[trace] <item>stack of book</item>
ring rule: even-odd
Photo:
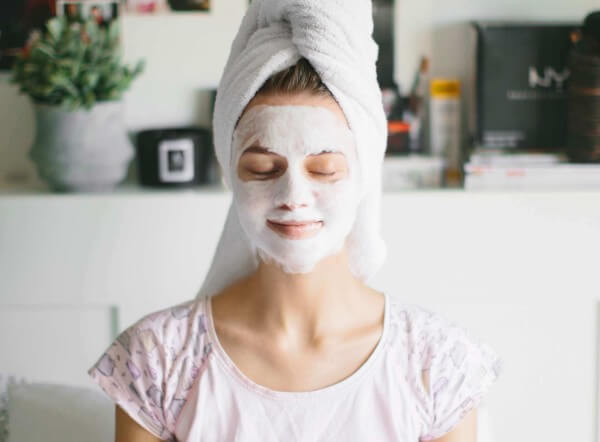
[[[396,191],[418,189],[431,189],[443,187],[443,175],[444,161],[442,158],[420,154],[411,154],[407,155],[386,155],[383,164],[383,171],[382,175],[384,191]]]
[[[510,153],[499,151],[476,150],[470,157],[468,162],[464,166],[464,190],[508,189],[515,190],[600,190],[600,164],[582,164],[568,163],[566,157],[559,153]]]

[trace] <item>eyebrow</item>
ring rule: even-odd
[[[251,146],[242,151],[242,155],[246,153],[258,153],[271,154],[278,155],[278,154],[267,148],[260,146]],[[324,150],[318,153],[308,154],[311,156],[316,156],[329,153],[334,154],[339,154],[345,157],[344,153],[336,149],[324,148]]]
[[[259,146],[251,146],[249,147],[243,151],[243,154],[248,153],[275,153],[270,150],[266,148]]]

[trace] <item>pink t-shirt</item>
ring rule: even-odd
[[[193,300],[147,315],[122,333],[88,372],[105,392],[145,429],[163,440],[198,442],[217,442],[344,441],[413,442],[438,438],[452,429],[466,413],[476,406],[500,372],[501,361],[490,347],[471,338],[464,329],[436,314],[416,305],[399,303],[386,294],[383,334],[366,362],[348,377],[335,384],[314,391],[292,392],[271,390],[252,381],[239,370],[221,346],[216,335],[208,297]]]

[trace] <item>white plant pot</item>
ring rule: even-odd
[[[96,103],[90,110],[80,109],[69,111],[57,106],[34,104],[37,124],[36,137],[28,155],[36,165],[39,176],[47,182],[54,191],[104,191],[112,189],[125,178],[129,163],[134,155],[134,149],[128,137],[124,123],[122,101],[110,101]]]

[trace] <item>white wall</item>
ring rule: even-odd
[[[138,79],[126,96],[126,117],[128,127],[133,130],[145,127],[196,123],[205,125],[208,121],[209,96],[202,88],[215,86],[226,60],[230,45],[246,7],[247,0],[213,1],[213,9],[209,14],[193,13],[152,17],[126,17],[123,24],[126,60],[147,59],[148,69],[144,76]],[[472,78],[467,47],[468,34],[465,22],[475,19],[505,19],[580,20],[594,8],[600,8],[597,0],[396,0],[396,78],[404,89],[410,84],[420,56],[425,53],[431,56],[433,73],[457,76],[466,83],[466,103],[470,102]],[[15,86],[5,84],[8,76],[0,74],[0,186],[8,174],[34,177],[34,170],[26,155],[31,143],[35,128],[33,112],[27,98],[18,95]]]

